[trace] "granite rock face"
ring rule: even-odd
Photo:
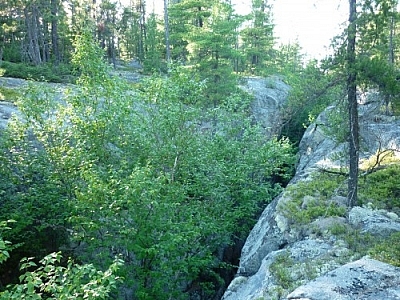
[[[368,234],[374,238],[384,238],[396,232],[400,232],[400,219],[396,213],[367,207],[355,207],[348,211],[348,217],[321,217],[309,224],[300,226],[291,220],[291,216],[284,212],[285,206],[293,201],[289,189],[285,190],[267,206],[249,235],[243,248],[237,275],[223,296],[222,300],[294,299],[298,300],[351,299],[400,299],[399,288],[400,269],[368,258],[359,259],[349,244],[331,233],[332,228],[349,232],[355,231]],[[287,187],[293,187],[302,182],[319,179],[310,177],[315,172],[324,168],[339,169],[347,164],[339,155],[346,150],[346,143],[338,143],[328,136],[324,130],[329,124],[328,115],[335,107],[328,107],[306,131],[300,144],[299,159],[295,176]],[[400,158],[400,118],[384,116],[378,102],[367,104],[360,104],[360,128],[362,147],[361,159],[366,159],[379,151],[386,150],[391,151],[395,157]],[[333,205],[346,209],[346,197],[335,195],[326,202],[327,206]],[[319,199],[317,195],[302,198],[301,208],[306,207]]]
[[[279,77],[274,76],[269,78],[251,77],[244,78],[244,83],[241,88],[253,95],[255,99],[251,105],[253,118],[259,124],[265,129],[267,137],[272,137],[280,134],[282,127],[282,121],[281,110],[286,102],[290,88],[287,84],[282,81]]]
[[[340,267],[298,288],[287,296],[287,299],[294,300],[311,300],[315,299],[322,300],[353,300],[357,299],[370,300],[396,300],[400,299],[400,269],[388,264],[383,263],[376,260],[365,258],[356,261]]]

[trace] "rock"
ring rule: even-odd
[[[263,259],[270,253],[284,247],[288,243],[287,239],[275,221],[275,209],[280,197],[278,197],[270,204],[268,206],[264,211],[248,237],[242,251],[238,273],[240,276],[241,274],[248,276],[255,274],[259,269]]]
[[[340,267],[312,281],[305,285],[298,288],[288,295],[286,299],[295,300],[307,299],[310,300],[314,299],[323,300],[353,300],[357,299],[370,300],[391,300],[400,299],[400,269],[390,265],[372,259],[364,258]]]
[[[369,233],[375,236],[386,237],[390,236],[393,233],[400,231],[400,220],[393,218],[394,213],[388,213],[385,211],[378,211],[367,208],[359,207],[353,207],[349,214],[349,222],[354,226],[360,228],[362,233]]]
[[[320,272],[317,270],[324,270],[324,263],[320,258],[325,257],[329,257],[330,253],[331,245],[321,240],[308,239],[293,244],[285,249],[273,251],[264,257],[257,272],[251,276],[240,276],[235,278],[223,296],[222,300],[231,300],[246,299],[250,300],[261,299],[277,299],[280,292],[279,284],[287,274],[287,279],[294,282],[308,276],[307,272]],[[278,263],[282,265],[276,265],[275,268],[271,265]],[[312,260],[313,266],[309,265]],[[313,267],[317,268],[314,271]],[[318,266],[317,260],[320,264]]]
[[[0,130],[4,130],[6,128],[8,121],[12,116],[14,114],[19,114],[18,110],[16,107],[16,106],[9,102],[4,101],[0,101]]]
[[[305,132],[299,145],[299,153],[300,157],[295,176],[303,178],[307,176],[318,168],[339,168],[342,164],[342,162],[334,158],[334,154],[339,154],[344,151],[346,145],[336,143],[334,139],[328,137],[324,130],[328,124],[328,120],[327,115],[336,108],[333,106],[328,108],[316,118],[316,122],[308,127]]]
[[[309,225],[311,225],[309,230],[311,231],[313,230],[319,232],[323,234],[327,232],[333,228],[333,227],[342,226],[347,227],[348,225],[345,218],[343,217],[329,217],[325,218],[321,218],[314,221]]]
[[[0,86],[5,86],[9,88],[15,88],[26,87],[28,83],[28,81],[23,79],[6,77],[0,77]]]
[[[269,78],[249,77],[245,78],[245,83],[242,87],[243,89],[253,95],[254,95],[255,99],[251,106],[254,119],[259,124],[265,129],[267,137],[272,137],[279,134],[281,132],[282,124],[282,117],[280,112],[287,100],[287,98],[290,87],[286,84],[278,77],[274,76]]]
[[[355,229],[379,237],[386,237],[400,230],[400,218],[393,212],[355,207],[349,213],[349,219],[338,217],[321,217],[309,224],[300,226],[294,223],[284,211],[286,205],[293,201],[290,194],[285,190],[267,206],[249,235],[243,248],[238,271],[241,280],[235,281],[233,286],[229,286],[222,300],[232,300],[281,299],[293,288],[298,287],[288,299],[320,300],[329,299],[400,299],[399,284],[400,273],[399,269],[377,261],[366,259],[344,266],[343,264],[358,258],[345,241],[332,234],[331,230],[350,232]],[[342,157],[346,157],[346,143],[338,143],[326,135],[323,128],[328,125],[328,114],[335,110],[335,106],[330,106],[318,117],[315,123],[308,127],[299,146],[299,159],[295,176],[290,182],[291,186],[306,181],[319,179],[308,176],[321,168],[339,169],[347,163]],[[368,158],[379,150],[391,149],[400,157],[400,119],[392,117],[381,118],[380,102],[376,101],[371,104],[360,105],[360,128],[362,147],[361,158]],[[282,253],[289,253],[292,265],[281,266],[283,274],[289,275],[290,285],[283,286],[276,274],[271,273],[270,268]],[[307,265],[313,274],[319,276],[329,271],[339,268],[323,280],[311,284],[316,294],[308,294],[307,277],[303,277]],[[347,199],[338,193],[325,203],[347,208]],[[274,97],[264,99],[261,94],[253,107],[267,105],[276,106],[278,102]],[[302,208],[306,208],[319,201],[318,195],[310,195],[302,198]],[[249,89],[266,90],[261,80],[248,79]],[[335,278],[340,276],[340,283],[336,283]],[[338,286],[325,294],[325,288],[332,289]],[[364,297],[362,290],[367,292]]]

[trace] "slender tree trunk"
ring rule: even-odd
[[[349,0],[350,7],[348,31],[347,63],[348,73],[347,85],[348,99],[349,125],[349,168],[348,191],[348,206],[352,207],[357,204],[358,180],[359,144],[359,131],[356,88],[357,90],[356,80],[357,76],[355,67],[356,51],[355,53],[356,39],[356,33],[357,29],[356,22],[356,0]]]
[[[58,5],[57,0],[51,0],[51,32],[52,48],[52,52],[54,60],[54,65],[58,65],[60,61],[59,44],[58,46],[59,41],[58,32],[58,19],[57,15],[58,11]]]
[[[389,40],[388,59],[389,65],[394,66],[394,30],[395,24],[394,15],[395,11],[392,11],[390,16],[389,23]],[[386,115],[390,115],[390,106],[391,96],[389,93],[385,93],[385,111]]]
[[[169,36],[169,24],[168,5],[168,0],[164,0],[164,19],[165,37],[166,54],[166,58],[168,65],[171,61],[170,47]]]

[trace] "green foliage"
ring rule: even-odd
[[[348,114],[347,103],[344,101],[335,102],[327,111],[327,125],[322,127],[323,133],[332,138],[338,143],[344,143],[348,141],[349,130],[347,126],[343,126],[343,124],[348,124]]]
[[[372,203],[374,207],[391,210],[397,213],[400,213],[400,188],[398,183],[398,179],[400,175],[400,164],[394,164],[392,165],[388,165],[381,169],[368,175],[362,180],[360,180],[359,185],[360,192],[359,199],[362,204]]]
[[[106,271],[99,271],[91,264],[80,265],[75,263],[71,260],[69,260],[66,267],[60,266],[62,257],[60,253],[52,253],[43,258],[39,263],[39,267],[31,258],[25,258],[21,260],[21,270],[23,273],[19,278],[21,283],[13,286],[9,286],[6,291],[0,292],[0,299],[99,299],[108,299],[110,294],[116,289],[117,283],[121,280],[116,274],[124,262],[120,259],[115,259]],[[34,267],[34,271],[29,271]]]
[[[163,32],[158,29],[159,23],[155,14],[154,13],[149,16],[147,23],[147,27],[146,38],[147,50],[145,54],[145,58],[143,62],[144,71],[148,73],[158,73],[162,71],[165,72],[166,68],[165,62],[161,61],[164,55],[164,45],[159,43],[163,40]]]
[[[20,95],[20,94],[17,90],[0,86],[0,101],[2,101],[15,102]]]
[[[172,22],[171,27],[171,34],[172,56],[175,61],[186,62],[194,74],[207,81],[207,85],[204,91],[205,96],[202,102],[215,107],[219,105],[223,99],[235,93],[237,79],[233,72],[234,66],[232,63],[239,55],[237,49],[233,48],[237,41],[237,34],[236,30],[239,26],[243,19],[234,15],[232,5],[225,2],[217,0],[209,1],[190,1],[186,0],[181,2],[171,5],[170,14]]]
[[[287,136],[295,143],[299,142],[305,130],[325,108],[335,102],[341,95],[343,88],[340,81],[336,79],[334,75],[321,68],[316,61],[310,61],[305,68],[302,68],[295,72],[289,72],[285,80],[290,83],[291,88],[287,102],[284,108],[284,127],[282,131],[283,135]],[[335,126],[334,121],[329,126],[327,130],[335,133],[339,130]],[[342,128],[343,120],[343,114],[336,114],[333,116],[340,116],[340,128]],[[341,107],[337,105],[335,109],[330,111],[329,118],[335,110]]]
[[[7,77],[11,77],[25,79],[29,79],[39,81],[44,81],[60,83],[61,82],[70,82],[72,77],[71,72],[70,66],[66,65],[53,66],[52,64],[44,64],[37,66],[21,63],[13,63],[4,61],[0,63],[0,67],[5,70],[3,76]]]
[[[293,266],[294,265],[294,261],[293,260],[290,256],[290,252],[284,252],[276,257],[274,261],[270,266],[269,269],[270,271],[277,280],[277,284],[286,290],[293,288],[294,283],[290,273],[289,268]]]
[[[372,258],[391,264],[395,266],[400,267],[400,234],[399,232],[393,233],[390,237],[385,240],[378,243],[367,252]]]
[[[3,232],[6,230],[10,230],[11,228],[7,226],[9,223],[13,223],[16,221],[12,220],[7,220],[9,221],[1,221],[0,224],[0,264],[1,264],[10,258],[10,251],[11,251],[17,247],[18,247],[18,245],[14,245],[9,241],[3,239]]]
[[[342,176],[318,173],[318,180],[315,174],[311,177],[315,179],[300,182],[287,188],[288,196],[291,200],[286,202],[283,206],[279,208],[282,212],[284,216],[288,218],[293,224],[302,225],[308,224],[320,217],[339,216],[344,216],[346,212],[346,209],[331,201],[331,197],[336,193],[342,184],[343,186],[344,179]]]
[[[14,120],[3,138],[1,145],[0,187],[3,195],[0,217],[6,216],[19,221],[9,236],[20,237],[30,245],[35,244],[34,253],[44,255],[54,250],[49,247],[43,250],[44,236],[54,235],[53,248],[68,247],[68,239],[85,246],[85,251],[80,253],[79,259],[84,262],[92,261],[96,268],[104,270],[111,264],[114,253],[122,253],[126,262],[121,271],[125,278],[124,286],[132,290],[138,299],[187,299],[190,286],[199,284],[205,297],[211,297],[214,286],[221,283],[216,270],[229,267],[215,255],[236,238],[244,239],[262,209],[281,189],[273,180],[276,175],[283,176],[291,172],[294,161],[291,147],[287,141],[265,141],[261,128],[253,125],[246,112],[241,109],[240,96],[233,95],[226,103],[211,110],[204,109],[203,91],[207,87],[186,71],[172,70],[168,77],[150,77],[133,90],[122,81],[110,77],[107,65],[101,60],[102,52],[91,40],[91,35],[85,33],[77,39],[74,62],[82,76],[77,81],[78,85],[59,102],[53,101],[54,95],[39,85],[30,87],[17,104],[24,116],[25,122]]]
[[[273,299],[280,299],[284,298],[297,287],[316,278],[321,272],[320,267],[326,262],[326,258],[302,259],[299,262],[292,258],[290,251],[283,251],[278,253],[274,260],[269,267],[269,271],[275,280],[273,287],[269,289],[267,295]]]
[[[398,80],[400,73],[394,65],[388,62],[386,57],[368,56],[361,56],[358,61],[357,67],[359,71],[358,82],[367,87],[377,88],[380,92],[385,101],[386,113],[392,112],[396,114],[396,109],[399,105],[400,101],[400,85],[398,84]]]
[[[243,28],[240,33],[240,38],[242,42],[240,49],[243,53],[244,59],[244,66],[239,65],[240,71],[250,74],[265,76],[270,75],[271,67],[273,63],[273,54],[276,52],[273,50],[274,42],[273,32],[274,26],[272,21],[271,6],[267,4],[267,1],[252,0],[252,12],[246,17],[250,20],[250,25]]]

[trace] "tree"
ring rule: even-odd
[[[168,4],[168,0],[164,0],[164,22],[165,40],[166,56],[166,60],[168,64],[171,62],[170,44],[169,29],[169,21]]]
[[[219,101],[227,97],[235,88],[236,82],[236,78],[233,73],[234,61],[238,54],[235,48],[238,36],[237,29],[243,20],[233,14],[233,10],[232,5],[225,1],[218,0],[208,1],[195,1],[187,0],[173,4],[170,9],[171,25],[171,37],[172,55],[175,60],[184,62],[192,67],[193,72],[200,75],[201,79],[208,80],[205,103],[216,106]]]
[[[358,19],[359,35],[358,48],[359,82],[367,87],[378,88],[385,100],[386,112],[388,114],[392,112],[396,103],[400,90],[397,80],[399,73],[396,67],[395,54],[397,50],[394,35],[396,15],[397,0],[381,0],[377,1],[364,1],[361,6],[362,11]]]
[[[272,22],[271,6],[269,5],[267,0],[252,0],[252,11],[249,17],[251,23],[242,30],[240,34],[242,41],[242,50],[246,58],[246,71],[258,75],[265,74],[265,70],[267,69],[268,65],[272,65],[274,40],[273,31],[274,26]]]
[[[348,206],[352,207],[357,204],[358,174],[359,152],[359,131],[358,116],[357,93],[357,86],[356,79],[357,81],[356,58],[356,40],[357,28],[356,24],[357,18],[357,11],[356,9],[357,5],[356,0],[349,0],[350,7],[349,14],[348,36],[347,55],[347,70],[348,74],[347,81],[348,105],[349,119],[349,169],[348,192]]]

